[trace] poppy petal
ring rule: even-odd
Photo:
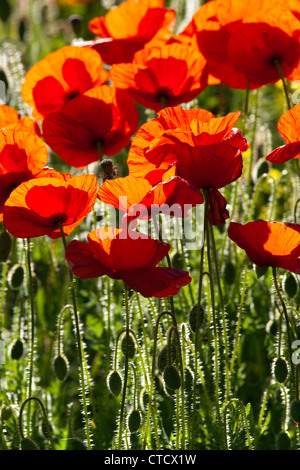
[[[66,259],[69,267],[73,274],[83,279],[87,279],[99,277],[106,274],[110,272],[106,266],[102,265],[99,261],[95,256],[88,243],[75,240],[72,240],[68,245],[66,249]]]

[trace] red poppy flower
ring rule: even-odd
[[[4,224],[9,232],[14,236],[20,238],[32,238],[47,235],[54,239],[59,238],[61,235],[59,224],[61,224],[65,235],[69,235],[82,221],[91,211],[94,205],[96,199],[97,181],[96,177],[92,175],[81,175],[66,179],[53,177],[49,178],[39,178],[28,181],[21,184],[11,193],[4,206],[3,211],[3,218]]]
[[[157,267],[158,263],[164,258],[170,249],[170,245],[153,239],[141,233],[130,230],[121,230],[111,227],[104,227],[89,233],[87,237],[89,243],[74,240],[69,243],[66,250],[66,258],[69,266],[74,275],[87,279],[106,275],[114,279],[121,279],[132,289],[140,293],[145,297],[169,297],[177,294],[181,287],[189,283],[191,279],[188,273],[174,268]]]
[[[63,105],[79,95],[94,87],[104,84],[109,78],[108,72],[102,68],[103,62],[101,58],[97,52],[91,49],[74,46],[64,46],[64,47],[48,55],[33,66],[29,70],[26,74],[22,87],[22,93],[24,101],[33,108],[32,114],[34,118],[42,121],[45,116],[61,109]]]
[[[282,268],[300,275],[300,225],[284,223],[260,221],[254,221],[244,225],[233,222],[230,223],[228,231],[229,236],[239,247],[243,249],[254,264],[266,267],[268,266]]]
[[[2,104],[4,105],[0,105],[0,129],[14,128],[17,130],[26,130],[36,134],[39,136],[41,135],[40,129],[36,121],[28,116],[20,117],[17,110],[7,105]]]
[[[92,89],[68,103],[58,112],[49,114],[44,120],[42,128],[44,140],[58,156],[68,164],[78,168],[82,168],[99,159],[99,144],[102,154],[113,156],[129,144],[132,136],[138,128],[139,116],[136,106],[130,97],[123,90],[117,90],[112,86],[104,85]]]
[[[206,61],[197,49],[187,45],[173,43],[161,46],[162,47],[149,47],[137,52],[134,56],[132,63],[120,64],[112,65],[110,73],[113,84],[117,87],[128,91],[131,97],[140,104],[153,110],[158,111],[165,106],[174,106],[182,103],[191,101],[203,91],[207,85],[207,74],[205,70]]]
[[[27,131],[22,131],[15,129],[5,129],[0,132],[0,221],[3,221],[3,206],[13,189],[23,182],[36,177],[41,170],[45,167],[48,157],[48,151],[46,146],[40,137]]]
[[[242,170],[242,160],[241,153],[247,150],[249,145],[238,129],[232,128],[240,116],[240,112],[229,113],[226,117],[215,118],[213,114],[203,109],[195,109],[185,110],[179,107],[170,107],[159,112],[158,118],[150,121],[141,126],[132,142],[127,162],[130,176],[143,177],[148,173],[156,169],[166,170],[170,165],[175,163],[178,175],[196,188],[221,188],[234,181],[240,177]]]
[[[128,176],[107,181],[100,186],[98,190],[97,197],[103,202],[109,204],[122,211],[127,215],[124,219],[126,224],[137,218],[142,219],[147,219],[158,213],[163,213],[180,217],[187,217],[189,209],[195,205],[203,203],[203,197],[200,191],[194,188],[181,178],[173,175],[172,169],[164,174],[162,180],[157,184],[153,186],[146,178],[136,178]]]
[[[187,34],[194,28],[193,34],[199,48],[206,59],[209,72],[214,76],[233,88],[246,88],[248,83],[251,88],[257,88],[269,83],[274,83],[280,79],[276,61],[280,64],[284,76],[289,78],[299,66],[300,50],[299,36],[300,32],[300,23],[282,0],[275,4],[269,1],[261,2],[250,0],[249,2],[214,0],[200,7],[192,19],[193,25],[187,30]]]
[[[284,114],[280,117],[277,127],[279,132],[282,136],[286,143],[287,144],[275,149],[266,156],[267,160],[273,163],[279,164],[295,158],[300,158],[300,104],[296,104],[293,108],[289,110]]]
[[[110,11],[103,17],[94,18],[89,24],[90,31],[101,38],[93,41],[87,41],[82,44],[90,46],[99,52],[105,63],[110,64],[131,62],[135,52],[142,49],[146,46],[160,45],[167,41],[172,35],[176,20],[176,14],[174,10],[164,8],[164,0],[127,0],[122,3]]]

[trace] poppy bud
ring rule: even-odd
[[[223,274],[225,283],[229,285],[231,285],[234,283],[235,279],[236,270],[235,269],[235,265],[231,262],[227,262],[229,263],[226,263]]]
[[[70,24],[76,37],[78,38],[81,36],[81,32],[82,22],[83,18],[80,15],[76,14],[72,14],[68,19],[68,21]]]
[[[127,353],[128,360],[129,359],[133,359],[135,355],[136,351],[136,348],[135,341],[132,335],[131,334],[127,335],[127,333],[122,339],[121,345],[121,349],[125,357]],[[126,351],[127,348],[127,352]]]
[[[288,375],[288,370],[286,362],[284,359],[279,357],[276,361],[275,363],[274,370],[274,374],[275,378],[279,383],[283,383],[286,379]]]
[[[159,353],[157,359],[157,364],[159,371],[163,371],[167,366],[169,362],[169,353],[170,355],[170,362],[172,363],[176,360],[177,352],[174,342],[170,342],[172,343],[170,345],[166,345]]]
[[[139,411],[140,410],[135,409],[131,411],[128,417],[128,427],[130,432],[132,433],[137,432],[140,427],[141,423],[141,415]]]
[[[181,378],[179,373],[176,368],[172,365],[165,368],[164,372],[163,377],[165,384],[168,388],[172,390],[176,390],[180,388],[181,384]]]
[[[298,400],[294,399],[291,403],[290,412],[291,417],[295,422],[299,423],[300,421],[300,400]]]
[[[11,348],[11,354],[10,352],[11,358],[11,359],[18,360],[23,356],[24,349],[23,342],[21,339],[16,339],[18,340],[15,340]]]
[[[11,6],[8,0],[1,0],[0,9],[0,18],[3,22],[4,23],[7,21],[11,13]]]
[[[121,392],[122,388],[122,379],[120,374],[117,370],[113,370],[109,375],[107,379],[107,384],[109,389],[114,396],[119,396]]]
[[[16,263],[10,270],[8,274],[8,280],[10,287],[14,290],[18,290],[21,286],[23,282],[24,278],[24,269],[21,265],[17,264]]]
[[[12,240],[10,234],[5,230],[0,233],[0,262],[6,262],[8,258],[11,251],[12,244]]]
[[[21,450],[40,450],[37,444],[33,439],[27,438],[23,438],[21,441]]]
[[[189,315],[189,323],[190,327],[193,332],[196,332],[197,324],[199,329],[202,325],[204,320],[204,309],[202,305],[195,304],[191,309]]]
[[[287,273],[284,279],[284,290],[287,295],[291,298],[295,297],[296,293],[297,295],[298,286],[297,281],[295,277],[292,273]]]
[[[55,357],[54,362],[54,371],[56,376],[60,381],[64,381],[68,375],[69,365],[67,358],[63,355],[59,355]]]
[[[291,443],[289,435],[285,432],[281,432],[278,436],[277,441],[277,449],[280,450],[290,450],[290,447]]]
[[[146,388],[143,388],[140,393],[139,400],[139,402],[143,412],[144,412],[149,403],[149,396],[148,392]]]

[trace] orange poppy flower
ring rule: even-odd
[[[295,158],[300,158],[300,104],[297,104],[280,117],[277,127],[279,132],[285,141],[286,145],[281,146],[275,149],[266,156],[267,160],[273,163],[279,164]]]
[[[171,36],[173,32],[176,20],[176,14],[174,10],[164,8],[164,0],[127,0],[108,12],[105,16],[92,19],[89,24],[89,29],[100,38],[93,41],[85,41],[84,45],[91,46],[99,52],[105,63],[112,65],[112,64],[131,61],[135,52],[142,49],[146,46],[160,45],[167,41]]]
[[[61,237],[59,222],[65,235],[69,235],[87,216],[91,211],[96,200],[97,180],[94,175],[81,175],[79,176],[74,176],[66,181],[62,178],[50,177],[39,178],[28,181],[21,184],[13,191],[3,207],[3,218],[4,224],[9,232],[14,236],[20,238],[32,238],[47,235],[54,239]]]
[[[174,43],[165,45],[158,47],[148,47],[138,52],[134,55],[132,63],[120,64],[112,65],[110,73],[113,84],[118,88],[127,90],[132,98],[140,104],[153,110],[158,111],[165,106],[173,106],[190,101],[196,97],[207,85],[207,74],[205,70],[206,61],[197,49],[187,45]]]
[[[18,130],[18,129],[23,130],[27,130],[40,136],[41,134],[40,129],[36,121],[28,116],[20,117],[17,110],[7,105],[3,104],[4,105],[0,105],[0,129],[14,128]]]
[[[181,178],[174,175],[172,169],[163,174],[162,181],[153,186],[146,178],[136,178],[128,176],[107,181],[100,186],[98,190],[97,197],[103,202],[111,205],[125,213],[124,220],[126,224],[137,218],[142,219],[147,219],[156,214],[163,213],[180,217],[188,217],[187,211],[193,206],[203,203],[203,197],[200,191],[194,188]]]
[[[33,117],[41,121],[43,120],[45,116],[61,109],[63,105],[71,100],[75,97],[82,94],[95,86],[99,86],[108,81],[109,76],[107,71],[103,69],[103,61],[97,52],[88,48],[84,48],[72,46],[65,46],[58,50],[48,55],[33,66],[29,70],[26,74],[22,87],[22,95],[25,102],[33,108],[32,113]]]
[[[185,110],[179,107],[170,107],[158,112],[158,118],[147,122],[140,128],[132,142],[127,162],[130,176],[142,177],[157,169],[166,170],[172,164],[176,165],[177,175],[196,188],[221,188],[234,181],[240,177],[242,170],[242,159],[241,152],[247,151],[249,144],[238,129],[233,128],[240,116],[240,112],[229,113],[226,117],[215,118],[213,114],[203,109],[195,109]]]
[[[14,129],[5,129],[0,132],[0,221],[3,221],[3,206],[13,189],[23,182],[36,177],[45,166],[48,158],[48,151],[46,146],[40,137],[27,131],[22,131]]]
[[[145,297],[169,297],[177,294],[181,287],[188,284],[191,280],[188,272],[173,268],[157,267],[158,263],[166,256],[170,249],[170,244],[155,240],[144,234],[130,230],[121,230],[111,227],[104,227],[89,233],[87,237],[88,243],[74,240],[69,243],[66,250],[66,259],[73,274],[84,279],[94,278],[106,275],[114,279],[121,279],[132,289],[140,293]]]
[[[52,113],[45,118],[42,125],[43,137],[45,141],[60,158],[70,165],[78,168],[82,168],[99,159],[99,144],[103,155],[113,156],[129,144],[132,136],[138,128],[139,116],[136,106],[130,97],[123,90],[117,90],[112,86],[104,85],[92,89],[68,103],[58,112]]]
[[[248,83],[250,88],[258,88],[266,84],[277,82],[280,78],[276,62],[280,64],[284,77],[290,77],[298,67],[300,55],[300,46],[299,42],[300,24],[296,17],[281,0],[275,5],[269,1],[261,2],[254,0],[248,2],[213,0],[202,6],[193,17],[193,25],[187,30],[187,34],[192,33],[199,48],[207,61],[207,67],[210,73],[232,88],[246,88]]]
[[[284,223],[261,221],[253,221],[244,225],[233,222],[230,223],[228,231],[229,236],[238,246],[244,250],[252,262],[259,266],[267,267],[268,266],[282,268],[300,275],[300,225],[288,223]]]

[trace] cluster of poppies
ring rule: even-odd
[[[97,228],[87,235],[88,243],[74,240],[67,245],[66,258],[73,273],[83,279],[105,275],[122,280],[130,287],[145,296],[170,297],[191,281],[189,273],[170,267],[157,266],[169,252],[171,245],[131,229],[130,225],[136,218],[149,218],[155,213],[170,213],[170,207],[177,206],[173,216],[187,217],[186,208],[208,201],[208,221],[213,225],[224,224],[228,217],[227,202],[219,190],[240,178],[243,168],[242,155],[250,146],[236,125],[241,114],[238,110],[223,117],[216,117],[207,110],[179,106],[193,100],[208,86],[222,82],[234,88],[257,88],[284,78],[298,79],[300,54],[300,11],[297,1],[278,1],[275,6],[268,0],[261,2],[250,0],[245,4],[236,0],[212,0],[200,7],[184,30],[175,35],[176,12],[165,7],[163,0],[126,0],[103,17],[93,19],[88,26],[97,38],[61,48],[33,65],[26,74],[22,89],[23,100],[32,110],[31,116],[19,117],[17,111],[5,105],[0,106],[0,220],[14,237],[31,238],[46,235],[54,239],[71,233],[93,209],[97,199],[122,210],[124,215],[121,228],[109,227]],[[263,222],[252,222],[244,226],[231,222],[228,234],[259,265],[275,265],[299,273],[300,227],[295,225]],[[109,179],[99,186],[95,175],[62,173],[48,167],[48,147],[70,166],[82,170],[105,156],[112,157],[128,146],[128,176]],[[279,119],[278,129],[287,143],[266,157],[272,162],[279,163],[299,157],[298,104]],[[157,117],[139,126],[140,117],[137,104],[157,112]]]

